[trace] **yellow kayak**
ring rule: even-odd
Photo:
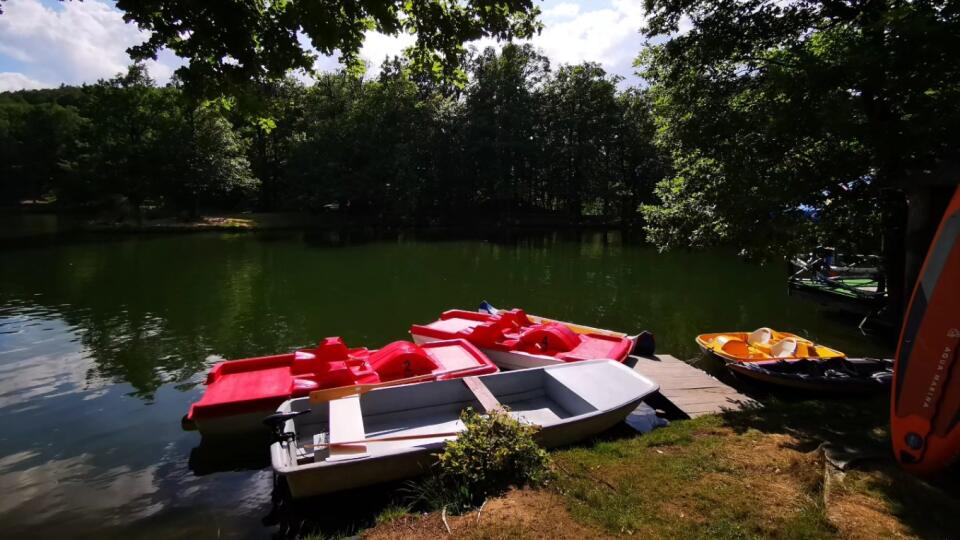
[[[810,360],[840,358],[845,358],[845,354],[791,333],[775,331],[769,328],[761,328],[751,332],[731,332],[703,334],[696,337],[696,341],[703,351],[712,353],[725,360],[733,362],[760,362],[776,360],[796,360],[805,359]]]

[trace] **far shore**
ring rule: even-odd
[[[619,225],[588,216],[576,221],[557,215],[534,215],[522,217],[479,216],[465,223],[410,223],[384,219],[379,216],[347,215],[334,212],[318,213],[296,212],[213,212],[194,217],[160,217],[140,219],[111,219],[82,212],[32,208],[25,211],[18,209],[0,210],[0,241],[18,241],[47,238],[76,233],[155,233],[236,232],[365,228],[375,228],[381,230],[406,229],[429,231],[458,231],[485,230],[501,232],[508,230],[543,231],[566,230],[600,230],[621,229]]]

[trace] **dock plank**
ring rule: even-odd
[[[700,369],[669,355],[657,355],[653,358],[633,356],[629,357],[634,370],[649,378],[660,385],[660,396],[687,416],[692,418],[709,414],[716,414],[731,410],[739,410],[747,406],[756,406],[757,402],[741,393]]]

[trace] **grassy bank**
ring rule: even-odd
[[[455,535],[470,538],[573,538],[633,535],[660,538],[757,538],[872,538],[891,537],[950,538],[960,529],[960,485],[955,474],[928,484],[899,471],[889,454],[886,429],[886,398],[882,396],[872,400],[836,401],[775,401],[760,409],[683,421],[645,435],[614,437],[554,453],[560,478],[549,490],[521,491],[488,502],[481,511],[457,517],[430,514],[413,516],[391,505],[363,535],[372,538],[445,536],[448,526]]]

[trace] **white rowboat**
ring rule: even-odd
[[[464,428],[459,413],[469,407],[481,412],[504,405],[514,417],[541,428],[537,435],[538,442],[547,448],[570,444],[604,431],[621,421],[647,396],[658,390],[657,384],[614,360],[579,362],[452,380],[385,388],[321,403],[311,403],[309,397],[285,401],[278,410],[278,415],[310,411],[284,421],[283,430],[288,436],[270,446],[273,470],[285,479],[293,498],[317,495],[415,476],[426,471],[445,442],[454,439]]]

